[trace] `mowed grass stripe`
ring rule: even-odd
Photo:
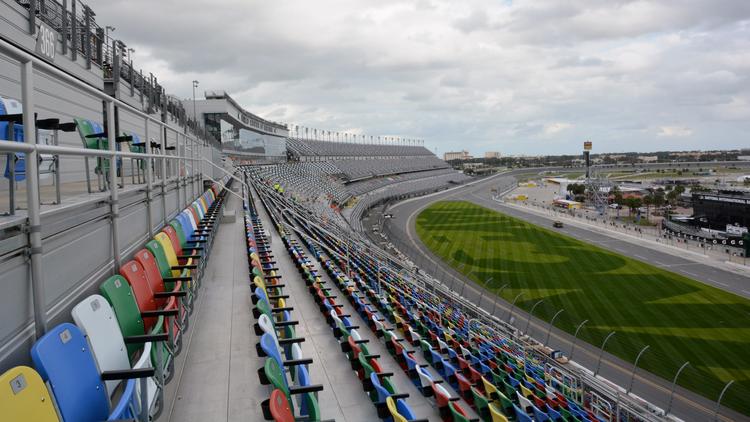
[[[606,350],[630,362],[642,346],[650,345],[639,366],[670,380],[682,362],[691,361],[691,366],[680,376],[680,384],[715,401],[724,384],[731,379],[737,380],[725,397],[723,403],[745,414],[750,414],[750,337],[750,301],[686,277],[563,235],[550,228],[545,228],[463,201],[442,201],[434,204],[421,212],[416,221],[417,233],[429,249],[482,285],[488,276],[494,278],[487,287],[494,290],[507,283],[511,284],[500,293],[509,302],[520,292],[525,292],[516,305],[528,311],[540,297],[546,301],[536,309],[535,315],[548,320],[560,308],[566,309],[555,325],[572,333],[579,322],[585,319],[591,320],[579,335],[583,340],[598,346],[609,331],[617,331]],[[525,322],[517,321],[517,326],[524,326]]]

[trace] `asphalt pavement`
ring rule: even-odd
[[[572,335],[549,326],[548,322],[529,315],[501,299],[456,271],[428,250],[419,240],[415,230],[415,220],[419,212],[434,202],[442,200],[465,200],[500,211],[539,225],[550,227],[555,217],[544,216],[500,203],[491,199],[492,194],[501,194],[514,188],[517,183],[514,176],[554,168],[540,169],[520,169],[482,179],[466,185],[429,195],[402,201],[386,209],[394,217],[387,220],[383,229],[391,242],[423,270],[442,280],[464,296],[499,318],[513,320],[517,327],[529,326],[529,333],[541,341],[549,336],[548,345],[569,355],[574,342]],[[566,224],[563,230],[566,234],[602,247],[690,277],[710,285],[748,297],[750,293],[750,279],[745,276],[622,240],[598,230]],[[671,414],[687,421],[713,420],[715,402],[678,386],[675,392]],[[671,382],[642,370],[636,370],[632,393],[664,409],[668,407],[671,386]],[[625,388],[630,383],[633,365],[605,352],[601,360],[600,376]],[[577,342],[575,357],[576,363],[592,370],[597,367],[600,355],[598,346]],[[727,421],[750,421],[749,417],[721,406],[719,419]],[[375,222],[380,216],[371,214],[370,220]],[[372,211],[373,214],[385,211],[380,207]],[[373,238],[380,239],[376,234],[370,233]]]

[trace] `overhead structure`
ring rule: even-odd
[[[592,141],[585,141],[583,154],[585,162],[585,175],[586,197],[586,205],[594,207],[601,215],[607,210],[609,193],[611,190],[611,182],[607,179],[599,178],[598,173],[592,173],[590,158],[590,152],[592,148]]]

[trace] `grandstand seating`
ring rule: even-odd
[[[256,349],[259,356],[266,357],[263,367],[257,371],[261,384],[273,386],[270,396],[261,405],[265,419],[280,421],[295,420],[295,409],[293,396],[299,396],[297,414],[308,420],[317,421],[321,419],[317,395],[324,387],[311,384],[308,367],[314,361],[303,357],[298,343],[304,341],[304,338],[296,337],[294,327],[298,322],[291,319],[292,307],[287,307],[285,302],[290,296],[283,293],[284,284],[279,281],[282,276],[278,274],[273,255],[269,251],[261,221],[252,213],[253,205],[247,200],[243,205],[244,211],[245,231],[249,272],[254,287],[251,300],[254,305],[253,314],[257,320],[255,331],[260,337]]]
[[[289,222],[303,231],[302,242],[334,282],[335,287],[323,284],[313,265],[285,227],[278,226],[286,247],[298,264],[299,271],[342,347],[353,368],[375,401],[387,404],[380,416],[409,420],[406,401],[387,385],[387,376],[379,374],[378,356],[369,355],[366,341],[359,342],[358,328],[349,316],[340,314],[332,288],[338,288],[385,345],[389,353],[425,396],[431,397],[444,421],[463,421],[471,419],[464,404],[474,409],[482,421],[533,420],[605,421],[613,417],[598,408],[586,408],[579,391],[566,383],[560,372],[547,367],[532,353],[506,336],[475,324],[446,298],[428,292],[392,272],[382,272],[377,276],[379,263],[367,254],[349,250],[351,257],[346,259],[348,246],[311,223],[314,219],[293,217]],[[258,185],[262,195],[274,199],[268,203],[278,207],[291,206],[285,198],[272,189]],[[416,347],[430,368],[417,364],[417,354],[409,346]],[[449,389],[455,389],[458,395],[453,395]]]
[[[428,156],[433,154],[423,146],[401,145],[391,145],[363,144],[347,142],[333,142],[290,137],[287,141],[288,148],[297,156],[322,157],[352,157],[401,156]]]
[[[33,345],[31,355],[36,370],[21,366],[12,368],[0,376],[3,381],[0,391],[0,417],[4,420],[58,420],[58,413],[64,421],[94,421],[138,418],[145,420],[158,417],[162,407],[161,391],[171,377],[173,357],[179,352],[180,333],[188,328],[189,310],[178,306],[176,299],[186,297],[189,290],[197,290],[199,273],[185,272],[198,267],[191,260],[199,258],[196,244],[207,244],[202,251],[211,246],[206,241],[218,227],[215,217],[220,210],[226,192],[214,185],[186,208],[188,212],[173,220],[130,261],[122,265],[121,274],[106,279],[100,286],[101,295],[90,295],[73,307],[72,314],[75,324],[63,323],[51,329]],[[182,245],[189,247],[190,255],[177,255],[173,249],[183,252]],[[200,220],[196,224],[195,217],[200,211]],[[164,252],[174,255],[169,258],[162,256]],[[173,266],[179,258],[185,261]]]

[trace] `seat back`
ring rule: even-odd
[[[185,231],[182,225],[182,221],[178,218],[171,220],[170,224],[178,238],[182,248],[184,249],[188,247],[187,243],[187,239]]]
[[[275,337],[269,333],[265,333],[261,336],[260,343],[261,348],[267,356],[272,358],[276,360],[279,367],[283,367],[283,363],[282,358],[280,353],[279,345]]]
[[[164,232],[160,232],[153,237],[161,246],[170,268],[179,265],[178,259],[169,237]],[[177,277],[181,275],[181,270],[171,270],[172,277]],[[192,261],[191,259],[186,263],[190,264]]]
[[[391,397],[386,397],[386,403],[388,411],[393,419],[394,422],[409,422],[406,418],[398,412],[396,401]]]
[[[265,376],[274,387],[281,390],[285,394],[292,413],[294,413],[293,403],[290,396],[289,389],[285,375],[275,359],[268,357],[265,361],[263,369]]]
[[[113,310],[104,297],[95,294],[84,299],[72,309],[71,314],[76,324],[87,339],[98,368],[100,372],[118,370],[130,369],[131,367],[124,341]],[[119,384],[120,380],[111,380],[106,382],[107,392],[111,397]]]
[[[63,323],[51,329],[32,346],[31,356],[35,366],[43,380],[49,383],[60,413],[64,421],[99,421],[106,420],[109,415],[109,399],[89,347],[82,333],[75,325],[68,323]]]
[[[112,306],[122,335],[126,337],[145,334],[145,327],[133,292],[129,284],[125,278],[120,275],[116,275],[107,279],[100,286],[100,292]],[[126,344],[128,355],[132,358],[141,346],[138,344]]]
[[[25,366],[15,366],[0,375],[0,419],[12,421],[59,422],[58,417],[48,390],[38,373],[32,368]]]
[[[448,406],[451,412],[453,418],[453,422],[469,422],[468,417],[462,407],[454,402],[449,402]]]
[[[182,245],[176,232],[174,228],[170,225],[167,226],[161,231],[167,235],[171,243],[172,247],[174,251],[177,255],[183,255],[183,250]]]
[[[141,264],[134,260],[132,260],[123,264],[120,269],[120,273],[129,283],[133,291],[138,307],[141,311],[156,310],[159,308],[147,279],[145,272]],[[144,318],[144,324],[147,331],[155,324],[155,317]]]
[[[156,260],[152,254],[146,249],[142,249],[135,253],[134,260],[136,261],[141,265],[145,273],[147,281],[153,293],[154,292],[162,292],[166,290],[166,288]]]
[[[285,393],[281,389],[276,389],[272,391],[270,398],[270,411],[274,421],[277,422],[294,422],[295,419]]]
[[[173,276],[171,268],[161,243],[155,240],[151,240],[146,243],[146,249],[154,256],[162,278],[167,278]]]
[[[492,422],[509,422],[508,419],[499,408],[494,405],[495,404],[490,403],[489,406],[489,411],[491,419]]]

